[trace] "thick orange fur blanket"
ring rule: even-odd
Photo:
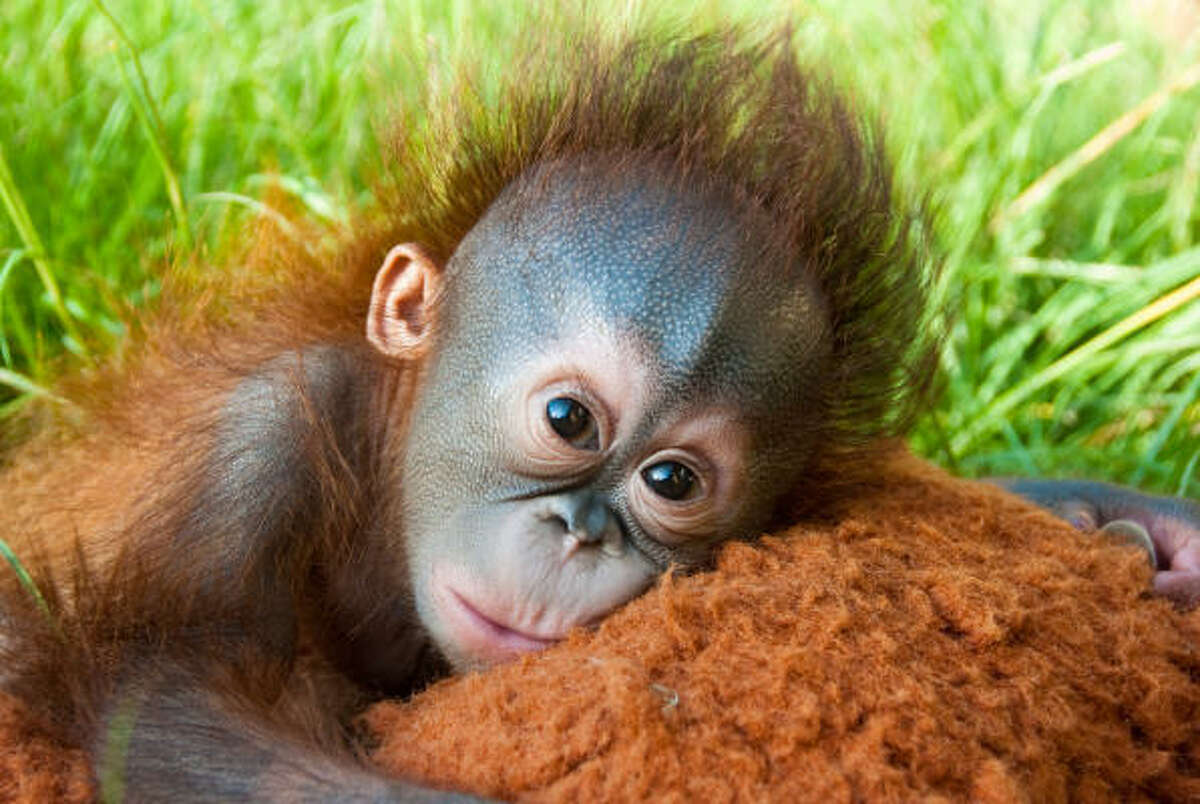
[[[826,510],[824,523],[800,525],[756,543],[726,545],[714,573],[664,578],[653,591],[622,609],[593,633],[576,633],[561,646],[503,667],[441,682],[409,701],[378,703],[362,716],[374,761],[392,773],[496,797],[544,800],[910,800],[920,797],[1001,801],[1200,798],[1200,612],[1182,613],[1147,594],[1149,570],[1140,551],[1104,545],[995,488],[947,476],[915,459],[901,458],[880,469],[877,481]],[[68,797],[86,790],[78,754],[55,751],[22,726],[18,708],[0,702],[0,798]]]

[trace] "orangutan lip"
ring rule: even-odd
[[[517,649],[525,651],[541,650],[556,643],[558,639],[551,639],[528,634],[497,622],[481,612],[465,598],[454,589],[447,587],[447,591],[469,617],[483,630],[492,634],[500,642]]]

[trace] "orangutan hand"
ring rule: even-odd
[[[1148,495],[1123,487],[1105,483],[1067,480],[1003,479],[994,482],[1065,519],[1079,529],[1085,531],[1100,530],[1118,541],[1144,548],[1155,571],[1154,590],[1185,606],[1200,604],[1200,503],[1186,499]]]

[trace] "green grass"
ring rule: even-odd
[[[887,123],[889,141],[907,186],[934,192],[942,210],[937,233],[949,257],[946,298],[955,316],[944,359],[944,395],[913,435],[917,449],[965,474],[1021,473],[1105,478],[1200,497],[1200,85],[1200,37],[1165,12],[1140,17],[1129,2],[958,2],[816,0],[791,6],[809,54]],[[109,0],[110,20],[94,0],[5,0],[0,34],[0,416],[12,414],[45,388],[65,355],[103,354],[121,337],[121,311],[154,299],[162,267],[183,253],[218,254],[277,184],[309,216],[334,223],[369,201],[367,190],[380,162],[377,136],[396,100],[430,77],[417,64],[452,62],[457,54],[488,53],[501,67],[519,26],[500,3],[432,2]],[[781,19],[782,11],[733,1],[705,3],[701,18]],[[626,15],[627,4],[596,4],[602,18]]]

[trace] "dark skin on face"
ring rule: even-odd
[[[406,693],[443,673],[481,668],[554,644],[574,628],[590,626],[644,590],[668,567],[703,568],[721,541],[754,537],[775,522],[778,504],[841,448],[902,433],[889,411],[913,405],[904,392],[928,373],[929,359],[911,349],[923,301],[921,244],[906,240],[915,227],[895,211],[885,162],[841,105],[814,101],[789,49],[738,48],[718,36],[668,45],[654,39],[570,63],[579,96],[526,96],[525,73],[512,89],[523,139],[486,152],[495,131],[468,132],[445,163],[400,183],[413,196],[396,215],[424,242],[373,241],[353,293],[314,300],[354,314],[320,338],[299,326],[284,347],[263,349],[234,331],[232,353],[253,352],[192,408],[147,439],[159,474],[116,504],[102,487],[98,499],[116,514],[93,528],[117,544],[78,548],[100,568],[115,553],[113,602],[79,627],[86,649],[76,654],[56,633],[43,637],[45,660],[8,684],[59,722],[76,716],[101,778],[115,777],[130,800],[441,800],[446,795],[380,776],[356,761],[343,723],[370,695]],[[1195,505],[1100,484],[1013,480],[1009,488],[1089,529],[1110,525],[1154,543],[1158,590],[1185,602],[1200,597],[1200,513]],[[417,140],[401,169],[441,150]],[[28,530],[90,529],[48,517]],[[64,650],[82,679],[57,687],[66,664]],[[39,651],[1,644],[12,664]],[[444,133],[450,141],[475,119],[467,114]],[[64,716],[55,695],[79,699]],[[385,251],[368,298],[364,287]],[[194,377],[187,360],[172,376]]]
[[[576,626],[589,625],[645,589],[667,566],[699,566],[720,539],[751,536],[763,527],[775,501],[794,481],[808,446],[802,436],[771,440],[775,424],[805,413],[804,384],[828,356],[819,295],[811,285],[789,294],[768,293],[759,281],[754,222],[739,220],[721,199],[688,192],[646,167],[639,176],[610,175],[599,163],[542,165],[506,191],[464,241],[443,272],[414,245],[394,249],[377,279],[368,327],[369,341],[384,354],[400,357],[431,339],[438,345],[410,423],[408,449],[397,479],[406,496],[398,524],[408,541],[408,572],[418,617],[456,669],[476,668],[551,644]]]

